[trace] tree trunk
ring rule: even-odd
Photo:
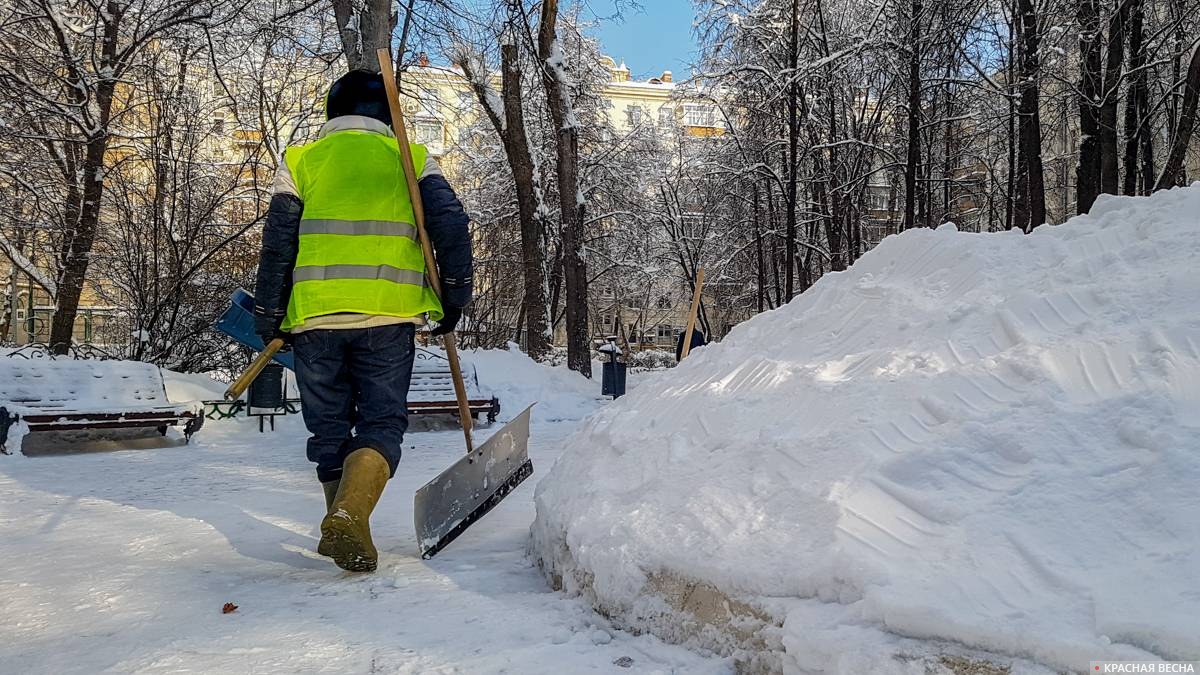
[[[526,333],[527,353],[537,361],[546,358],[551,351],[552,339],[547,296],[545,234],[547,226],[537,207],[537,191],[534,174],[534,166],[524,121],[521,88],[521,72],[517,45],[503,45],[502,50],[502,81],[504,108],[506,121],[501,135],[510,167],[513,173],[521,225],[521,241],[524,284],[523,302]]]
[[[954,200],[954,143],[955,131],[953,119],[955,113],[954,102],[951,94],[947,92],[945,105],[942,112],[942,116],[946,121],[943,125],[943,143],[942,168],[941,213],[938,224],[954,220],[953,206]],[[948,81],[953,78],[954,64],[948,64],[946,70],[946,77]]]
[[[907,116],[908,139],[905,172],[905,212],[902,229],[907,230],[917,225],[917,181],[921,166],[920,125],[921,81],[920,16],[922,12],[922,0],[912,0],[910,8],[910,23],[908,41]]]
[[[568,367],[591,378],[591,344],[588,326],[588,307],[586,266],[583,255],[585,203],[578,179],[579,153],[579,123],[572,108],[571,94],[565,74],[565,57],[557,40],[556,29],[558,0],[543,0],[538,33],[538,43],[543,83],[546,91],[548,107],[556,131],[557,167],[562,235],[563,275],[566,293],[565,312],[567,337]]]
[[[760,218],[760,192],[757,180],[753,180],[752,184],[753,188],[753,222],[755,242],[756,272],[756,290],[757,312],[761,313],[765,310],[766,282],[762,236],[762,230]]]
[[[104,161],[110,136],[109,123],[115,88],[114,80],[103,80],[95,89],[95,105],[99,115],[99,132],[90,137],[86,145],[80,179],[82,186],[79,204],[67,206],[77,214],[74,228],[66,232],[59,257],[59,274],[57,280],[56,310],[52,317],[49,344],[54,354],[66,354],[71,349],[75,320],[99,224],[103,186]],[[104,49],[106,60],[116,53],[116,19],[109,26]]]
[[[1017,89],[1015,84],[1016,76],[1016,49],[1015,36],[1018,23],[1015,11],[1009,26],[1007,76],[1007,95],[1008,108],[1007,129],[1008,133],[1006,138],[1008,163],[1008,172],[1006,184],[1005,230],[1015,227],[1018,196],[1016,178],[1019,172],[1017,130]]]
[[[1027,223],[1017,223],[1027,232],[1046,222],[1046,211],[1040,116],[1040,36],[1037,16],[1032,0],[1018,0],[1022,27],[1020,37],[1020,140],[1025,167],[1025,176],[1029,210]]]
[[[1147,195],[1153,191],[1156,177],[1155,164],[1154,132],[1151,126],[1149,96],[1148,89],[1143,87],[1141,94],[1141,107],[1143,111],[1139,127],[1140,155],[1141,161],[1140,172],[1141,176],[1140,183],[1140,194]]]
[[[1142,175],[1139,165],[1139,153],[1143,145],[1142,128],[1149,123],[1142,119],[1148,115],[1147,75],[1143,68],[1145,57],[1143,40],[1144,0],[1131,0],[1127,25],[1129,42],[1128,49],[1129,70],[1133,73],[1128,85],[1124,120],[1123,193],[1127,195],[1137,195],[1145,192],[1145,184],[1139,180]]]
[[[331,0],[339,34],[349,70],[363,69],[378,73],[380,69],[377,52],[380,48],[391,48],[391,35],[397,17],[392,13],[392,4],[390,0]]]
[[[1129,5],[1128,0],[1118,0],[1117,7],[1109,20],[1105,64],[1103,90],[1100,106],[1100,133],[1099,144],[1100,166],[1100,189],[1102,194],[1119,194],[1119,163],[1120,151],[1118,143],[1118,112],[1120,100],[1122,70],[1124,63],[1124,46],[1125,28]]]
[[[8,278],[5,280],[3,300],[3,307],[0,311],[0,344],[8,343],[14,334],[13,329],[15,321],[18,298],[18,290],[17,285],[19,277],[19,268],[14,262],[10,267]],[[24,239],[22,231],[18,231],[17,237],[13,244],[19,252],[24,245]]]
[[[798,67],[799,29],[799,0],[791,0],[789,52],[788,61],[791,74],[789,79],[787,109],[788,122],[787,171],[786,217],[785,290],[785,302],[789,302],[794,296],[794,282],[796,267],[797,235],[797,224],[798,148],[799,128],[798,111],[800,93],[795,71]]]
[[[482,108],[489,118],[502,143],[513,178],[520,223],[523,281],[523,296],[518,324],[524,323],[526,338],[526,352],[535,360],[545,359],[551,351],[552,331],[550,326],[546,261],[547,254],[544,238],[548,225],[538,208],[538,190],[524,117],[521,83],[522,77],[518,47],[513,43],[501,46],[501,89],[502,111],[495,110],[489,100],[492,93],[484,86],[490,75],[473,72],[474,65],[468,59],[458,64],[463,70]]]
[[[1200,101],[1200,41],[1192,49],[1186,80],[1184,84],[1184,96],[1166,164],[1155,186],[1156,191],[1180,185],[1184,175],[1184,163],[1197,119],[1197,108]]]
[[[772,309],[783,305],[782,293],[783,285],[780,277],[778,241],[778,216],[775,204],[773,185],[769,180],[766,184],[768,217],[771,225],[771,264],[774,287],[774,302]]]
[[[1024,140],[1024,123],[1019,120],[1016,142],[1016,172],[1013,189],[1014,199],[1010,229],[1017,229],[1026,230],[1031,220],[1031,212],[1029,198],[1029,163],[1027,157],[1027,149]]]
[[[49,345],[54,354],[66,354],[71,349],[75,320],[99,224],[103,192],[104,162],[111,134],[110,123],[116,84],[115,73],[120,30],[126,9],[113,0],[109,0],[106,6],[107,17],[100,42],[100,55],[97,72],[102,74],[95,86],[93,105],[97,115],[95,129],[88,137],[83,152],[83,163],[77,175],[68,177],[70,184],[66,209],[72,226],[64,234],[58,261],[56,308],[52,318]],[[84,104],[84,89],[81,84],[79,104]],[[31,295],[30,312],[33,305]]]
[[[1081,140],[1076,181],[1076,209],[1079,214],[1088,213],[1100,191],[1100,126],[1098,105],[1101,91],[1101,45],[1099,39],[1099,17],[1098,0],[1079,0],[1077,11],[1080,34],[1079,39],[1081,80],[1079,98]]]

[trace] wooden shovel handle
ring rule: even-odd
[[[398,141],[400,159],[414,213],[414,218],[425,261],[426,273],[430,286],[440,301],[443,295],[431,244],[426,232],[424,210],[411,154],[389,49],[382,48],[377,51],[391,115],[393,131]],[[473,453],[472,417],[457,349],[455,336],[453,332],[443,335],[443,344],[449,363],[468,454]]]
[[[225,399],[231,401],[239,399],[245,391],[277,353],[286,345],[282,339],[276,338],[269,343],[250,365],[228,388],[224,394]]]

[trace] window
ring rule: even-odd
[[[224,117],[219,115],[214,115],[212,119],[211,130],[214,134],[224,134],[225,130]]]
[[[670,345],[674,344],[677,330],[669,325],[660,325],[656,327],[656,342],[660,345]]]
[[[884,211],[888,210],[888,205],[890,194],[890,186],[883,186],[873,185],[868,187],[865,200],[867,210]]]
[[[458,97],[458,108],[461,110],[469,110],[473,108],[475,104],[475,99],[474,94],[470,91],[459,91],[457,95]]]
[[[441,106],[441,98],[438,90],[431,88],[424,87],[420,89],[420,100],[427,110],[435,111]]]
[[[673,127],[676,123],[674,107],[662,106],[658,112],[658,122],[660,126],[669,127]]]
[[[701,231],[705,224],[705,217],[703,213],[690,212],[686,212],[680,215],[680,221],[683,228],[687,231],[695,232]]]
[[[415,115],[419,117],[433,118],[441,116],[443,103],[439,91],[435,89],[426,87],[421,87],[417,92],[417,97]]]
[[[431,120],[418,120],[415,125],[415,135],[417,143],[427,145],[440,145],[443,141],[443,127],[441,121]]]
[[[667,310],[671,309],[672,305],[672,301],[670,297],[664,295],[659,298],[657,302],[657,308],[660,310]]]
[[[684,105],[684,121],[687,126],[698,127],[715,127],[717,118],[715,107],[710,105],[690,104]]]
[[[645,111],[642,107],[635,105],[628,105],[626,109],[627,122],[629,126],[636,126],[642,123],[645,116]]]

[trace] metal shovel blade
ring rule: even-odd
[[[419,547],[423,559],[431,558],[487,513],[534,471],[528,456],[529,422],[532,405],[474,449],[416,492],[414,500],[414,518]]]

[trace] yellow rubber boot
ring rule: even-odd
[[[318,547],[319,552],[332,558],[337,565],[344,570],[362,572],[374,571],[377,566],[378,554],[370,536],[369,519],[390,476],[390,468],[382,455],[372,448],[363,448],[350,453],[343,465],[343,473],[328,513],[321,525],[322,538]]]
[[[333,502],[336,496],[339,486],[340,480],[334,480],[332,481],[322,483],[323,490],[325,498],[326,508],[327,513],[331,511]]]
[[[340,481],[334,479],[333,481],[323,482],[322,486],[325,498],[326,508],[326,516],[331,512],[333,503],[337,493]],[[332,555],[324,539],[318,543],[317,552],[321,555],[328,556]]]

